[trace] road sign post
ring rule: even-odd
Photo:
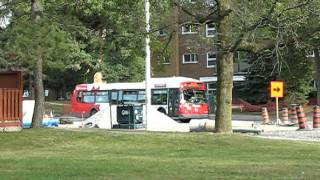
[[[279,125],[280,123],[279,112],[279,108],[278,97],[276,97],[276,124]]]
[[[284,81],[271,81],[270,86],[270,96],[274,98],[276,98],[276,124],[278,125],[280,124],[279,111],[279,105],[278,98],[280,98],[284,97]]]

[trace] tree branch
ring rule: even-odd
[[[230,52],[234,52],[238,47],[240,45],[244,38],[247,33],[252,31],[259,27],[257,26],[263,25],[264,27],[264,25],[268,20],[271,16],[272,14],[275,10],[277,4],[279,0],[275,0],[272,5],[272,6],[268,12],[265,17],[263,17],[255,22],[254,24],[249,27],[243,29],[242,33],[239,36],[233,45],[229,50]]]
[[[192,17],[196,18],[196,15],[192,14],[189,10],[182,6],[181,6],[179,2],[173,1],[173,4],[177,7],[179,8],[185,13]]]
[[[240,45],[244,38],[246,34],[254,30],[260,26],[261,25],[262,27],[265,26],[268,21],[270,21],[270,18],[274,12],[277,4],[279,1],[280,0],[275,0],[272,5],[272,6],[268,12],[265,17],[263,17],[260,19],[255,23],[249,27],[245,28],[241,34],[239,36],[229,51],[233,52],[238,49],[239,44]],[[284,9],[284,10],[277,14],[277,18],[278,17],[282,16],[285,12],[295,9],[300,8],[309,4],[311,0],[307,0],[307,1],[293,5]]]
[[[308,5],[310,2],[310,0],[305,0],[305,2],[302,2],[286,8],[281,12],[280,11],[277,15],[278,17],[282,16],[285,12],[295,9]]]
[[[266,41],[258,43],[256,42],[244,42],[243,40],[236,50],[237,51],[242,51],[249,52],[258,53],[264,50],[269,49],[273,49],[276,45],[275,46],[276,41],[272,40],[266,40]]]
[[[174,31],[172,31],[169,36],[168,40],[166,42],[165,46],[162,51],[161,53],[164,54],[168,48],[170,43],[174,36],[174,33],[177,33]]]
[[[181,5],[179,2],[175,1],[173,1],[173,3],[176,7],[180,8],[183,12],[192,17],[199,23],[203,24],[204,23],[216,23],[220,21],[225,17],[230,15],[232,11],[231,9],[227,10],[228,11],[221,12],[218,8],[216,9],[212,12],[207,15],[199,14],[201,13],[194,14],[186,8],[182,6]],[[216,1],[217,7],[219,7],[219,3],[220,2]]]

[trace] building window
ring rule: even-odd
[[[161,28],[158,32],[160,37],[162,37],[167,35],[165,31],[162,29]]]
[[[215,37],[216,33],[216,28],[214,23],[208,23],[210,24],[206,24],[206,37]]]
[[[194,24],[184,24],[186,25],[182,25],[182,34],[193,34],[197,33],[198,29],[198,25]]]
[[[211,68],[216,66],[216,59],[217,61],[216,53],[209,52],[208,54],[207,52],[207,68]]]
[[[165,55],[158,55],[157,57],[157,61],[158,65],[163,64],[170,64],[171,62],[170,61],[170,57]]]
[[[184,54],[183,57],[183,64],[194,63],[198,63],[198,55],[194,53],[189,53],[191,54]]]
[[[163,57],[163,62],[162,60],[163,64],[170,64],[171,62],[170,63],[170,58],[168,57]]]
[[[181,5],[188,5],[186,6],[196,4],[197,0],[180,0]]]
[[[315,57],[315,52],[313,51],[307,51],[307,53],[306,57]]]
[[[212,7],[216,6],[216,1],[214,0],[206,0],[205,2],[208,7]]]

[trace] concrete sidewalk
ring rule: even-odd
[[[232,120],[245,121],[261,121],[263,120],[261,115],[245,115],[233,114],[232,116]],[[210,119],[214,120],[215,118],[215,114],[209,114],[209,119]]]

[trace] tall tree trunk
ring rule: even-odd
[[[38,49],[34,49],[34,51],[38,51],[37,53],[38,55],[36,60],[36,64],[34,70],[35,82],[34,80],[35,86],[35,103],[34,112],[32,120],[32,126],[33,128],[37,128],[42,127],[42,122],[44,111],[44,98],[43,77],[42,71],[43,69],[43,60],[39,51],[41,47],[36,48]],[[41,4],[40,0],[31,0],[32,19],[33,19],[35,23],[39,23],[41,16],[43,10]]]
[[[218,59],[217,74],[218,82],[217,95],[216,99],[217,101],[217,105],[215,127],[215,131],[218,133],[232,133],[232,99],[233,77],[233,59],[234,53],[230,51],[230,37],[228,37],[228,33],[231,32],[232,28],[230,18],[227,14],[227,16],[223,15],[221,21],[217,24],[218,28]],[[231,0],[221,0],[219,4],[220,5],[219,9],[221,14],[225,14],[231,7]]]
[[[320,56],[319,49],[315,49],[314,51],[315,55],[316,73],[316,77],[315,78],[317,89],[317,105],[320,105]]]
[[[32,126],[33,128],[37,128],[42,127],[42,122],[44,111],[44,96],[43,77],[42,71],[43,61],[41,57],[39,56],[37,60],[36,67],[34,71],[35,79],[35,104],[33,117],[32,122]]]

